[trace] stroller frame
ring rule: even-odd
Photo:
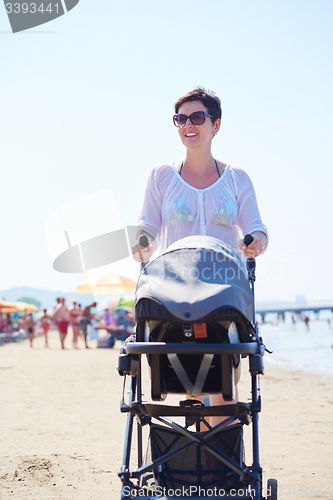
[[[208,491],[213,492],[206,495],[213,499],[238,500],[246,498],[254,500],[277,499],[277,482],[273,479],[268,480],[267,497],[263,497],[262,474],[259,459],[259,413],[261,409],[261,400],[257,377],[263,373],[263,355],[266,348],[258,334],[255,320],[254,299],[255,259],[247,260],[248,277],[252,291],[253,305],[253,321],[249,325],[252,334],[250,342],[226,344],[197,343],[191,344],[155,342],[143,342],[145,329],[145,321],[139,320],[137,326],[137,342],[129,342],[120,351],[118,370],[120,375],[124,376],[124,381],[121,402],[121,412],[128,414],[122,466],[118,474],[122,482],[121,500],[133,500],[139,496],[152,500],[174,498],[184,499],[190,497],[194,500],[198,500],[204,497]],[[141,358],[142,354],[147,355],[183,354],[192,355],[204,354],[225,355],[225,359],[231,355],[240,355],[244,358],[249,356],[249,370],[251,374],[251,401],[247,403],[238,403],[215,406],[199,406],[194,403],[173,406],[145,403],[142,399],[142,385]],[[197,444],[240,478],[234,483],[222,488],[213,484],[208,490],[191,486],[173,491],[172,496],[165,488],[151,487],[145,484],[147,475],[157,470],[171,458],[183,453]],[[246,466],[242,459],[241,464],[228,456],[207,440],[221,431],[236,427],[228,425],[240,421],[240,426],[252,424],[252,465]],[[143,456],[143,440],[142,427],[148,424],[152,426],[152,418],[166,427],[187,438],[186,442],[177,447],[166,452],[160,456],[147,461]],[[130,463],[134,416],[137,420],[137,468],[131,470]],[[204,419],[211,416],[227,417],[224,421],[212,427]],[[125,402],[126,376],[132,377],[128,403]],[[198,432],[187,430],[191,425],[196,424],[196,430],[200,431],[200,421],[204,422],[209,429],[208,431]],[[185,417],[187,423],[183,427],[167,417]]]

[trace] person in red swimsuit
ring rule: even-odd
[[[45,347],[48,347],[48,332],[50,328],[52,320],[50,316],[47,315],[47,311],[48,310],[44,309],[44,314],[41,319],[41,325],[43,329],[45,338]]]
[[[30,347],[33,347],[34,332],[35,326],[35,322],[33,318],[31,313],[30,313],[26,316],[25,321],[25,327],[28,333],[28,335],[30,343]]]
[[[64,298],[60,298],[60,307],[57,307],[53,317],[53,319],[57,320],[57,323],[59,331],[61,344],[62,349],[65,349],[64,345],[64,341],[67,335],[68,327],[70,320],[70,315],[67,307],[65,303],[65,299]]]

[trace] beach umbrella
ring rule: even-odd
[[[8,314],[15,313],[19,312],[19,310],[16,306],[16,304],[5,300],[0,300],[0,314]]]
[[[0,307],[2,308],[9,307],[13,306],[13,303],[5,300],[0,300]]]
[[[88,280],[77,286],[75,290],[79,292],[84,294],[103,295],[119,295],[123,294],[127,292],[135,291],[136,287],[136,283],[130,279],[119,275],[111,274],[106,274],[104,275],[95,277]]]
[[[16,306],[17,311],[15,312],[20,312],[31,313],[38,312],[40,309],[36,306],[35,305],[23,302],[15,302],[13,304],[15,308]]]
[[[0,314],[10,314],[19,312],[19,310],[17,308],[13,307],[2,307],[1,305],[0,310]]]
[[[30,313],[38,312],[40,309],[36,306],[35,305],[23,302],[9,302],[1,299],[0,304],[0,311],[3,313],[27,312],[32,312]]]

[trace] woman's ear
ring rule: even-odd
[[[218,132],[220,128],[221,124],[221,119],[216,119],[216,120],[213,127],[213,132],[215,136]]]

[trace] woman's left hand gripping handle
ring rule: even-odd
[[[143,263],[147,263],[151,257],[153,253],[154,249],[153,244],[149,242],[149,237],[145,234],[141,234],[138,239],[138,243],[133,247],[133,258],[138,262]]]

